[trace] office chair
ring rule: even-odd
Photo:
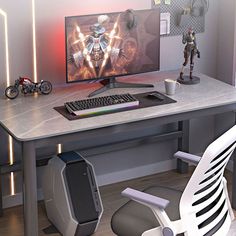
[[[175,157],[192,163],[197,165],[183,193],[173,189],[165,187],[152,187],[147,189],[142,192],[129,188],[125,189],[121,194],[133,200],[128,202],[114,213],[111,222],[112,229],[115,234],[121,236],[170,236],[178,235],[191,236],[226,236],[233,224],[234,217],[227,191],[227,182],[223,175],[226,166],[236,146],[236,125],[229,130],[208,146],[201,158],[197,156],[182,152],[175,153]],[[235,235],[231,233],[227,235]]]

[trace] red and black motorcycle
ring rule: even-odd
[[[21,88],[21,92],[24,94],[39,92],[46,95],[50,93],[52,90],[52,85],[49,81],[45,81],[41,80],[41,81],[36,83],[31,80],[31,79],[24,77],[18,77],[20,78],[16,80],[14,85],[12,86],[7,87],[5,91],[5,94],[7,98],[12,99],[16,98],[19,94],[19,87]]]

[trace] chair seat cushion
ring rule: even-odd
[[[143,232],[152,228],[158,227],[160,225],[156,219],[152,211],[147,207],[135,202],[131,200],[128,202],[115,212],[112,218],[111,222],[111,226],[113,231],[116,235],[123,236],[141,236]],[[151,194],[159,197],[164,198],[170,201],[170,203],[165,210],[170,218],[172,220],[176,220],[180,219],[179,208],[179,204],[182,193],[181,191],[175,190],[167,187],[155,186],[156,187],[151,187],[143,191],[143,192]]]

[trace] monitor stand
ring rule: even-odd
[[[115,77],[113,77],[109,79],[105,79],[99,82],[104,86],[96,90],[90,94],[89,93],[88,97],[92,97],[96,95],[100,94],[110,89],[117,88],[144,88],[155,87],[151,84],[144,84],[130,83],[118,82]]]

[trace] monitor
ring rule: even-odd
[[[115,80],[116,77],[160,70],[160,16],[159,9],[153,9],[151,10],[141,10],[135,11],[131,10],[127,10],[123,12],[65,17],[66,46],[66,79],[68,83],[72,82],[99,81],[107,84],[111,84],[110,87],[120,87]]]

